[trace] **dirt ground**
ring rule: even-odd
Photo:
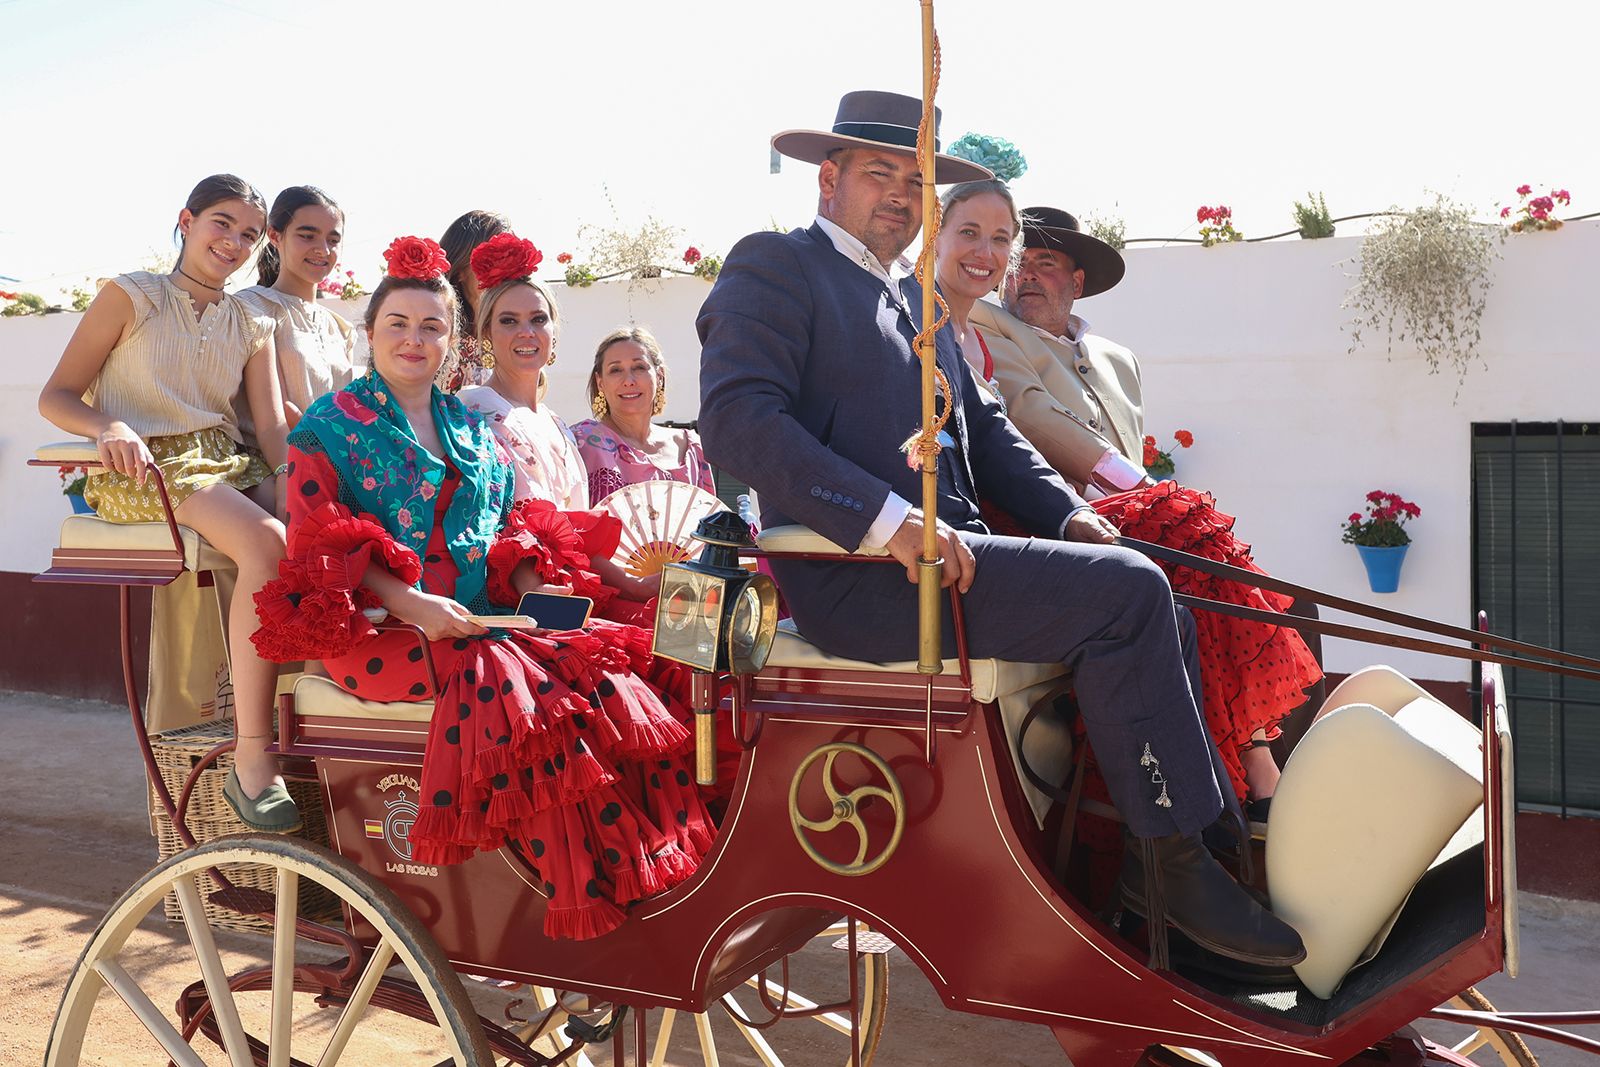
[[[21,694],[0,694],[0,792],[8,812],[0,827],[0,1061],[7,1065],[39,1064],[61,995],[81,950],[105,912],[156,860],[156,846],[145,821],[142,771],[123,710],[103,704]],[[884,1066],[1065,1063],[1065,1058],[1048,1030],[949,1012],[907,958],[891,952],[889,1009],[876,1065]],[[1495,976],[1480,987],[1499,1007],[1549,1011],[1600,1008],[1600,905],[1523,894],[1522,979]],[[181,929],[160,920],[160,907],[134,936],[129,968],[162,1008],[198,973]],[[84,1062],[109,1065],[158,1064],[166,1060],[120,1004],[104,993]],[[769,1033],[788,1067],[846,1063],[846,1041],[815,1023],[792,1022]],[[346,1057],[345,1063],[410,1063],[417,1044],[428,1037],[401,1023],[379,1027],[369,1046]],[[797,982],[821,983],[821,999],[833,999],[838,954],[821,942],[797,964]],[[712,1025],[722,1064],[759,1064],[751,1048],[724,1016]],[[692,1019],[678,1018],[666,1064],[703,1064]],[[225,934],[217,942],[228,965],[261,956],[269,942],[260,936]],[[335,1013],[307,1008],[301,1028],[316,1043],[296,1046],[295,1056],[313,1060]],[[1580,1053],[1535,1043],[1535,1051],[1548,1067],[1578,1067]],[[473,997],[501,1012],[514,995],[473,983]],[[208,1043],[198,1042],[207,1064],[223,1062]],[[591,1058],[595,1066],[609,1063],[610,1056],[599,1050]],[[242,1007],[248,1025],[257,1006],[247,1001]]]

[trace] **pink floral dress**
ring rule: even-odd
[[[572,432],[580,455],[588,473],[589,500],[592,507],[619,488],[640,482],[658,480],[672,480],[694,485],[709,492],[716,492],[713,476],[697,435],[691,430],[682,430],[688,443],[681,451],[682,464],[675,466],[666,465],[663,460],[669,457],[652,456],[641,452],[624,442],[602,421],[591,419],[573,425]]]

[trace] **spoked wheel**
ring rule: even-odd
[[[1451,1046],[1452,1051],[1487,1066],[1491,1064],[1491,1055],[1498,1058],[1503,1067],[1538,1067],[1537,1059],[1519,1034],[1486,1026],[1474,1029]],[[1476,987],[1472,987],[1447,1002],[1446,1007],[1479,1012],[1495,1012],[1494,1006]]]
[[[483,1029],[462,984],[427,931],[389,890],[353,864],[324,849],[294,838],[247,835],[217,839],[169,858],[146,874],[109,910],[78,960],[53,1024],[45,1061],[46,1067],[105,1062],[161,1062],[161,1053],[181,1067],[225,1064],[229,1067],[355,1064],[453,1063],[459,1067],[489,1067],[493,1062]],[[214,866],[224,875],[243,864],[271,867],[275,894],[243,889],[233,902],[239,910],[272,911],[274,927],[270,937],[214,930],[207,922],[196,876]],[[377,946],[368,952],[335,930],[299,920],[300,889],[314,883],[335,895],[378,933]],[[167,926],[158,911],[168,892],[176,893],[184,919],[181,931]],[[185,940],[190,953],[173,952]]]
[[[780,1067],[803,1054],[805,1062],[817,1062],[822,1055],[832,1055],[835,1063],[851,1063],[849,1009],[818,1011],[819,1007],[848,1000],[848,988],[834,992],[831,987],[842,983],[824,976],[838,970],[837,957],[845,949],[848,927],[843,921],[819,933],[808,948],[797,954],[782,974],[799,973],[801,982],[826,981],[830,989],[826,997],[813,987],[806,996],[770,972],[747,980],[747,991],[723,996],[719,1010],[687,1016],[693,1026],[693,1038],[680,1036],[676,1047],[671,1046],[680,1013],[667,1009],[659,1014],[649,1067],[663,1067],[670,1062],[720,1067],[724,1064],[759,1064],[763,1067]],[[861,975],[859,987],[860,1006],[856,1029],[863,1067],[871,1064],[882,1036],[888,998],[888,941],[857,926],[857,946]],[[834,1055],[818,1052],[830,1045],[838,1049]]]

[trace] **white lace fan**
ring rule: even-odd
[[[653,480],[625,486],[604,498],[598,507],[621,520],[623,529],[619,546],[612,559],[634,577],[646,577],[658,573],[665,566],[694,555],[698,547],[692,536],[701,518],[726,506],[715,496],[693,485],[677,481]]]

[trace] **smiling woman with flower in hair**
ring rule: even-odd
[[[555,362],[560,332],[560,311],[552,291],[532,277],[543,257],[534,244],[508,231],[483,242],[472,254],[471,272],[480,287],[476,349],[480,363],[490,374],[486,384],[461,391],[462,402],[485,419],[508,456],[515,474],[515,498],[549,500],[562,510],[580,514],[590,506],[590,487],[583,459],[570,429],[543,400],[547,384],[547,368]],[[583,593],[595,600],[596,611],[609,618],[649,626],[653,615],[646,606],[658,588],[659,576],[643,579],[631,576],[610,560],[616,545],[606,537],[611,526],[598,520],[579,519],[591,557],[591,567],[603,583]]]
[[[289,556],[280,576],[256,598],[261,626],[253,638],[263,655],[279,660],[320,659],[333,681],[359,697],[380,701],[434,699],[434,710],[422,768],[421,811],[410,835],[417,864],[454,864],[509,842],[540,874],[546,899],[544,930],[551,937],[596,938],[620,925],[626,905],[687,879],[711,844],[712,825],[681,759],[690,735],[637,673],[650,665],[650,637],[644,630],[603,620],[558,633],[494,625],[494,617],[512,614],[523,593],[596,589],[583,531],[549,499],[517,499],[515,478],[487,421],[435,386],[435,377],[452,344],[457,317],[447,258],[432,240],[407,236],[384,253],[390,268],[369,302],[365,322],[373,356],[370,370],[343,390],[314,402],[290,436]],[[374,629],[362,609],[379,606],[424,632],[440,688],[430,695],[422,650],[411,631]]]

